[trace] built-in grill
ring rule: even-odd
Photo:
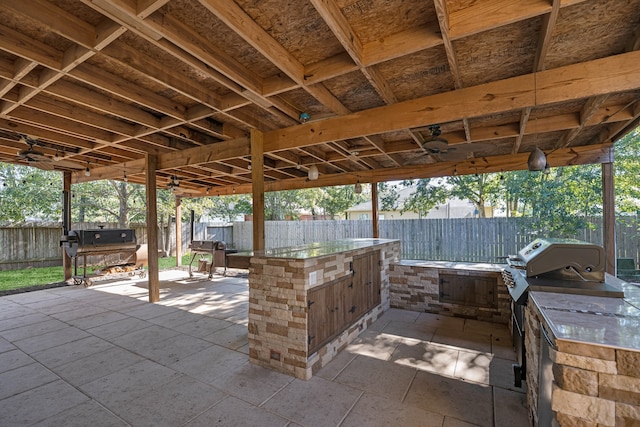
[[[513,256],[507,258],[507,267],[503,270],[502,275],[512,300],[512,335],[518,363],[514,365],[515,386],[520,387],[521,381],[525,378],[524,311],[529,291],[535,291],[610,297],[624,297],[623,291],[607,282],[605,271],[605,250],[600,246],[572,239],[536,239]]]
[[[138,253],[140,247],[137,243],[135,229],[101,229],[71,230],[61,238],[60,245],[64,247],[67,255],[72,259],[74,267],[74,283],[89,286],[92,282],[87,274],[87,268],[90,264],[88,257],[114,255],[120,255],[118,262],[107,265],[92,276],[121,273],[126,273],[132,276],[138,274],[142,277],[146,276],[143,267],[146,262],[147,257]],[[82,259],[82,275],[78,274],[78,259]]]
[[[203,269],[206,273],[208,269],[208,278],[213,278],[213,273],[215,267],[224,267],[224,275],[227,267],[226,256],[229,253],[234,253],[238,251],[231,249],[227,249],[226,243],[223,241],[207,240],[194,240],[188,245],[192,255],[189,265],[189,276],[193,278],[192,265],[197,255],[198,257],[199,254],[202,261],[202,267],[197,270],[202,271]],[[210,263],[202,257],[209,254],[212,258]]]

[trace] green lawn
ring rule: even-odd
[[[4,291],[62,282],[64,277],[62,265],[57,267],[29,268],[20,270],[4,271],[0,271],[0,291]],[[176,264],[176,257],[159,258],[159,270],[173,268]],[[188,265],[191,256],[188,254],[183,256],[183,265]]]

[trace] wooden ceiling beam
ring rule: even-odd
[[[477,173],[497,173],[507,170],[527,170],[528,153],[521,153],[514,155],[506,155],[472,159],[456,162],[440,162],[410,166],[348,173],[322,174],[317,181],[309,181],[303,178],[265,182],[265,192],[354,184],[358,181],[362,183],[381,182],[410,179],[435,178],[453,175],[454,170],[460,175],[469,175]],[[547,159],[551,166],[591,164],[612,162],[612,143],[565,148],[554,151],[548,154]],[[234,186],[233,193],[251,193],[251,184],[241,186]],[[220,195],[233,194],[230,187],[215,189]],[[201,189],[192,196],[205,196],[204,191]]]
[[[536,84],[533,74],[516,77],[381,107],[265,133],[265,152],[282,150],[336,140],[353,138],[397,130],[453,121],[466,117],[474,117],[536,106],[540,106],[614,92],[640,89],[640,55],[637,51],[536,73]]]
[[[450,35],[453,40],[469,36],[475,34],[548,13],[553,9],[553,5],[547,0],[532,0],[527,2],[523,2],[519,0],[482,0],[468,7],[463,8],[450,14]],[[562,0],[559,7],[565,7],[582,2],[587,0]]]
[[[307,86],[305,82],[305,67],[247,14],[232,0],[199,0],[201,4],[277,67],[292,80],[295,84],[303,89],[337,114],[346,114],[348,109],[321,84]],[[289,111],[283,110],[295,120],[299,119],[299,110],[293,114]],[[275,104],[279,108],[284,104]]]

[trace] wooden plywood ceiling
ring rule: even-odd
[[[212,195],[251,191],[251,130],[261,132],[266,191],[384,180],[525,169],[528,153],[538,146],[547,153],[550,166],[612,161],[611,142],[637,125],[640,115],[640,0],[615,1],[599,0],[407,0],[395,2],[379,0],[0,0],[0,161],[73,172],[73,182],[105,178],[144,182],[145,153],[158,155],[157,185],[164,187],[176,176],[183,195]],[[446,145],[431,142],[433,125],[439,125]],[[307,182],[307,169],[316,164],[321,179]]]

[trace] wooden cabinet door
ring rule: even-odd
[[[308,294],[307,306],[308,308],[308,328],[307,333],[309,350],[309,354],[313,353],[319,347],[331,336],[335,327],[333,317],[333,310],[334,304],[333,289],[331,285],[328,285],[317,288],[311,289]]]
[[[347,291],[352,280],[351,276],[347,276],[329,283],[320,287],[311,289],[308,293],[307,305],[308,307],[308,338],[309,354],[314,352],[344,329],[351,318],[345,315],[349,311],[344,307],[347,303],[348,294]]]
[[[380,290],[381,286],[380,279],[380,256],[379,252],[374,252],[353,259],[353,264],[354,276],[353,285],[355,289],[356,300],[353,302],[356,308],[355,313],[355,318],[358,318],[380,303],[381,299]]]
[[[352,264],[353,276],[353,298],[351,302],[350,310],[352,313],[352,320],[355,320],[367,311],[367,293],[369,288],[368,284],[371,276],[369,254],[358,257],[354,257]]]
[[[380,268],[380,252],[374,252],[369,256],[370,265],[369,269],[370,273],[369,279],[367,283],[367,310],[370,310],[381,303],[381,291]]]
[[[440,274],[440,293],[439,298],[440,302],[446,302],[469,306],[493,308],[497,307],[497,278],[461,276],[446,274]]]

